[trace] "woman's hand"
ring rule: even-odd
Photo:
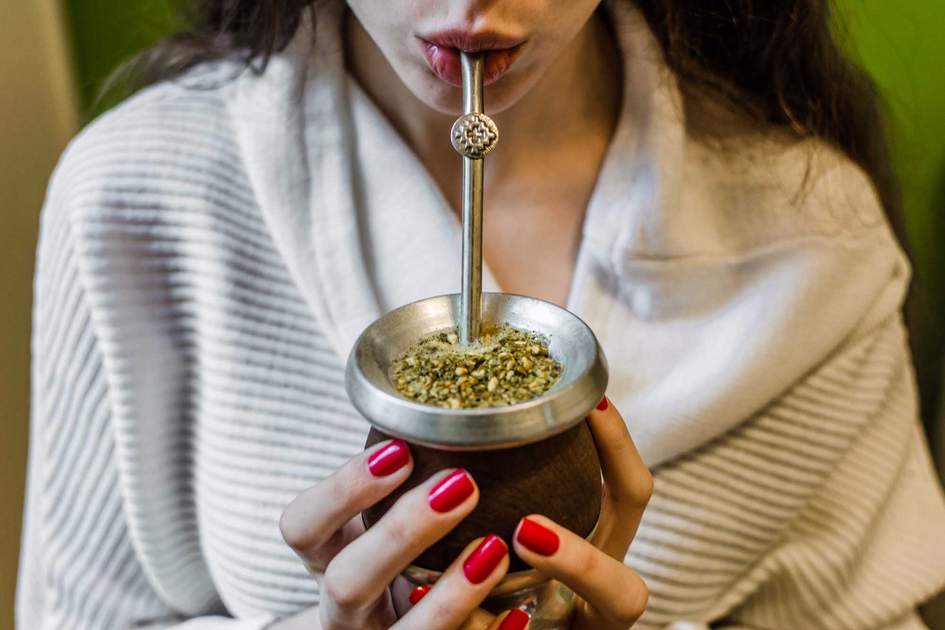
[[[523,628],[528,618],[518,610],[495,617],[477,608],[496,583],[505,575],[509,563],[505,542],[493,537],[472,541],[431,589],[413,589],[398,573],[470,513],[480,498],[475,483],[464,470],[444,470],[402,496],[375,526],[365,532],[359,514],[409,478],[413,466],[407,445],[400,441],[386,441],[353,458],[331,476],[299,495],[285,510],[279,525],[285,540],[303,560],[321,585],[321,605],[271,627],[275,630],[311,629],[317,620],[323,629],[358,628],[501,630]],[[652,478],[641,459],[617,410],[605,399],[587,418],[598,450],[604,478],[604,492],[600,521],[590,542],[537,514],[523,518],[516,530],[514,544],[519,557],[542,572],[568,585],[579,596],[571,628],[600,630],[628,628],[645,610],[648,592],[641,578],[622,562],[652,491]],[[413,605],[398,621],[393,601],[410,600]]]
[[[520,558],[549,577],[555,578],[571,588],[578,595],[571,630],[624,630],[633,625],[645,610],[648,599],[648,589],[640,576],[623,562],[653,490],[653,480],[633,442],[622,416],[606,397],[589,415],[588,421],[599,455],[604,481],[601,515],[597,528],[589,541],[560,526],[542,515],[529,515],[521,520],[515,531],[514,548]],[[494,627],[505,619],[494,621],[484,612],[478,610],[464,628]],[[519,613],[505,623],[511,628],[523,628],[527,618]]]
[[[588,421],[599,453],[604,479],[604,495],[600,521],[592,539],[587,541],[540,515],[532,515],[522,519],[515,532],[514,549],[523,560],[543,573],[569,586],[579,596],[571,628],[577,630],[627,629],[644,613],[648,598],[648,591],[641,577],[623,562],[653,488],[653,480],[634,445],[621,415],[605,397],[589,417]]]
[[[462,626],[478,628],[497,627],[502,621],[476,608],[506,572],[509,564],[507,543],[494,536],[472,541],[423,598],[414,606],[398,621],[389,585],[393,584],[399,598],[407,600],[409,585],[399,575],[402,569],[467,516],[480,500],[476,484],[465,470],[444,470],[403,495],[374,526],[365,532],[359,513],[382,499],[410,476],[413,463],[406,443],[399,441],[384,441],[352,459],[326,479],[303,492],[286,507],[279,524],[284,540],[293,548],[319,582],[321,594],[317,620],[325,630],[348,629],[400,629],[451,630]],[[304,627],[313,630],[315,611],[311,609],[270,627],[281,630]]]

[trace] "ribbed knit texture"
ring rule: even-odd
[[[362,448],[367,426],[348,401],[343,388],[343,362],[329,349],[271,246],[227,136],[214,128],[214,101],[199,93],[160,107],[176,124],[164,134],[137,109],[110,117],[71,147],[52,185],[42,223],[35,292],[34,402],[29,501],[20,628],[121,628],[133,621],[173,615],[161,598],[183,601],[191,614],[217,605],[218,591],[243,603],[231,605],[254,616],[287,613],[314,601],[314,584],[278,534],[277,519],[290,499]],[[142,571],[133,542],[135,536],[163,538],[177,553],[147,560],[170,581],[152,588]],[[141,397],[164,413],[169,407],[178,422],[171,426],[120,426],[121,422],[146,423],[147,417],[122,418],[122,406],[141,404]],[[163,504],[138,505],[134,497],[140,487],[162,487]],[[135,442],[145,431],[172,460],[142,460],[159,449]],[[124,385],[143,370],[149,391],[133,391]],[[124,161],[117,157],[130,147],[147,159]],[[123,261],[121,268],[109,268],[114,255]],[[114,295],[121,295],[124,303],[115,309]],[[103,327],[119,333],[102,336]]]
[[[657,470],[655,494],[627,561],[644,575],[653,595],[642,627],[657,627],[683,617],[709,620],[727,616],[752,628],[880,628],[893,623],[896,615],[890,601],[906,601],[918,591],[930,596],[942,579],[941,549],[921,543],[942,535],[939,503],[920,499],[930,463],[918,425],[905,419],[915,417],[914,394],[901,323],[890,320],[814,373],[746,425],[690,455]]]
[[[343,362],[271,236],[220,92],[164,84],[145,91],[96,122],[71,144],[56,171],[42,215],[36,274],[33,343],[33,399],[28,486],[17,616],[19,630],[147,628],[259,630],[272,620],[318,602],[317,586],[279,534],[277,522],[287,502],[361,450],[368,426],[347,400],[343,384]],[[903,328],[894,304],[890,315],[866,318],[803,377],[731,430],[655,468],[656,491],[627,560],[651,588],[650,606],[639,627],[778,629],[922,629],[913,607],[945,584],[945,511],[917,419],[914,384]],[[608,392],[615,402],[631,396],[630,388]]]

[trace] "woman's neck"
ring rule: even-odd
[[[488,161],[489,185],[493,191],[514,190],[516,181],[529,188],[539,174],[547,181],[549,163],[565,164],[586,158],[598,163],[602,159],[619,114],[622,81],[620,59],[613,36],[603,17],[597,11],[522,100],[494,117],[502,135],[499,146]],[[457,210],[460,197],[461,169],[457,167],[457,157],[446,134],[456,117],[433,110],[417,99],[400,80],[376,45],[352,13],[348,11],[345,25],[346,61],[349,71],[403,137],[432,175]]]

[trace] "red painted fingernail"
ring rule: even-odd
[[[524,611],[520,609],[512,609],[506,617],[505,617],[500,625],[498,630],[523,630],[530,620],[530,616]]]
[[[485,580],[499,564],[508,551],[506,543],[496,535],[488,535],[476,548],[463,564],[463,570],[466,577],[472,584],[478,584]]]
[[[596,409],[602,411],[606,410],[607,409],[609,405],[608,400],[606,396],[604,396],[598,404],[597,403]]]
[[[368,461],[368,468],[372,475],[376,477],[383,477],[392,474],[407,464],[410,459],[410,453],[407,444],[402,440],[394,440],[389,444],[372,454]]]
[[[420,585],[413,589],[410,594],[408,598],[411,605],[415,605],[430,591],[430,586],[426,585]]]
[[[473,493],[474,487],[471,477],[465,469],[457,469],[431,489],[428,496],[428,502],[435,511],[443,513],[454,509]]]
[[[556,533],[549,529],[527,518],[523,518],[515,539],[528,549],[543,556],[549,556],[555,553],[559,546],[559,539]]]

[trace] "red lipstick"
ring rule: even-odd
[[[449,29],[418,37],[423,54],[432,72],[445,82],[458,87],[462,84],[460,60],[460,51],[484,53],[484,72],[483,81],[485,85],[495,82],[506,73],[520,54],[526,40],[491,32],[474,33],[460,29]]]

